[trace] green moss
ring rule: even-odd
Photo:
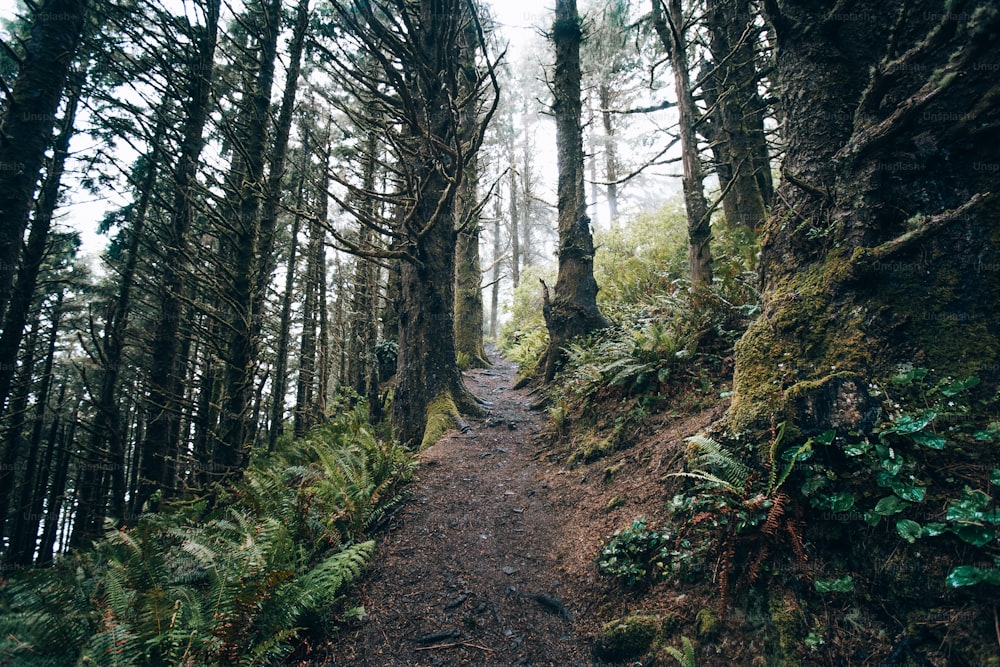
[[[765,426],[773,413],[781,420],[789,419],[789,390],[800,383],[825,382],[831,375],[847,371],[864,375],[871,362],[871,350],[865,335],[865,311],[844,298],[843,278],[850,272],[850,261],[842,254],[833,254],[824,261],[792,275],[771,290],[763,314],[752,324],[736,346],[737,364],[734,379],[734,396],[728,419],[731,431],[740,432]]]
[[[590,463],[604,458],[618,450],[618,439],[615,434],[603,439],[599,439],[590,435],[585,435],[583,443],[579,445],[566,462],[570,464],[583,463]]]
[[[661,626],[661,620],[658,616],[652,615],[635,614],[605,624],[597,640],[595,648],[595,653],[600,659],[610,661],[622,661],[638,657],[650,652],[660,634]]]
[[[711,638],[719,631],[720,627],[719,619],[714,611],[708,608],[701,608],[695,616],[697,637],[701,640],[706,640]]]
[[[614,479],[618,472],[620,472],[625,465],[625,461],[621,461],[617,463],[609,466],[604,469],[604,482],[609,483]]]
[[[615,496],[609,500],[605,507],[606,511],[611,511],[615,509],[624,505],[627,501],[626,497],[620,496]]]
[[[801,610],[794,596],[790,593],[776,589],[771,591],[769,598],[769,607],[772,632],[776,633],[778,656],[769,656],[774,660],[769,660],[769,664],[781,665],[785,667],[795,667],[800,665],[799,648],[804,645],[805,635],[805,626],[803,622]]]
[[[426,414],[424,435],[421,442],[420,449],[425,449],[435,443],[449,430],[457,426],[459,418],[459,413],[452,395],[448,392],[443,392],[428,404],[425,414]]]

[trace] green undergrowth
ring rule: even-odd
[[[951,376],[921,368],[902,367],[891,379],[870,383],[868,391],[882,403],[870,433],[827,431],[806,436],[790,426],[775,423],[769,437],[756,442],[725,434],[692,436],[682,470],[667,475],[673,489],[657,523],[640,516],[603,539],[595,559],[599,571],[628,589],[642,590],[662,581],[691,592],[710,579],[716,604],[732,622],[729,631],[743,633],[755,623],[772,664],[845,664],[864,655],[884,658],[902,646],[913,660],[949,660],[948,664],[997,664],[994,604],[1000,585],[1000,428],[996,399],[979,398],[976,376]]]
[[[629,445],[648,417],[666,408],[679,397],[694,396],[713,404],[726,389],[734,343],[757,314],[759,295],[753,285],[755,278],[740,264],[747,249],[731,247],[720,233],[715,264],[716,278],[710,287],[694,290],[687,279],[687,245],[683,207],[675,202],[656,213],[642,215],[627,226],[599,233],[596,237],[595,276],[600,287],[598,304],[613,326],[587,338],[575,340],[566,347],[567,360],[549,394],[550,427],[556,437],[576,441],[569,456],[572,463],[591,463]],[[500,342],[506,354],[528,374],[535,368],[548,343],[537,279],[555,280],[534,267],[525,273],[515,294],[511,320],[502,328]]]
[[[190,501],[157,513],[141,515],[129,528],[111,531],[88,550],[62,557],[52,568],[24,571],[10,578],[0,595],[0,653],[5,665],[269,665],[287,658],[305,632],[328,632],[339,623],[363,615],[365,610],[346,604],[349,586],[361,576],[376,547],[366,534],[403,498],[415,465],[411,453],[377,438],[368,430],[364,408],[357,408],[315,429],[303,440],[283,443],[276,453],[255,459],[241,482],[218,492],[211,508],[208,500]]]

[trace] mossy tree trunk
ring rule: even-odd
[[[594,245],[586,208],[584,185],[584,160],[580,122],[581,116],[581,82],[580,49],[583,31],[575,0],[557,0],[551,35],[555,50],[555,66],[552,78],[553,110],[556,119],[558,175],[557,187],[558,227],[558,271],[554,297],[550,298],[549,290],[543,283],[544,315],[550,338],[549,346],[542,360],[544,381],[550,383],[563,360],[565,345],[574,338],[608,326],[608,322],[599,311],[596,300],[598,288],[593,271]]]
[[[765,227],[762,242],[763,313],[736,346],[735,398],[727,420],[736,432],[766,423],[772,414],[794,421],[805,432],[835,427],[847,430],[872,426],[874,402],[866,391],[869,380],[886,376],[904,362],[954,375],[977,374],[988,396],[1000,385],[997,357],[1000,346],[1000,324],[995,315],[1000,305],[1000,217],[994,196],[1000,189],[1000,165],[995,148],[1000,140],[1000,86],[996,82],[1000,13],[991,2],[957,2],[947,13],[933,0],[904,3],[868,1],[853,4],[849,12],[828,11],[811,2],[764,2],[777,35],[779,84],[786,97],[785,139],[787,147],[776,206]]]
[[[457,363],[455,329],[456,209],[467,166],[480,149],[487,124],[495,112],[499,93],[494,63],[486,52],[486,38],[474,3],[469,0],[383,0],[377,3],[357,1],[334,6],[337,19],[346,34],[375,59],[376,68],[342,62],[337,74],[358,97],[371,100],[371,110],[389,136],[387,164],[397,191],[379,195],[345,181],[350,196],[343,203],[357,219],[392,240],[384,245],[363,246],[333,229],[331,233],[341,247],[357,255],[398,261],[398,351],[391,423],[396,437],[407,446],[427,445],[448,426],[459,422],[461,412],[478,412],[478,403],[465,387]],[[393,208],[392,217],[374,219],[351,199],[377,196]],[[462,71],[463,64],[475,60],[462,52],[475,48],[484,54],[481,75],[475,78],[473,91]],[[387,301],[396,301],[396,276],[390,274]],[[462,124],[467,111],[475,121],[472,131]]]

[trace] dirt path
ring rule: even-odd
[[[317,665],[392,667],[398,665],[557,665],[561,667],[594,664],[590,656],[591,640],[580,631],[581,618],[592,613],[594,583],[579,575],[581,554],[592,554],[592,546],[580,544],[583,527],[567,525],[586,493],[582,485],[566,477],[572,474],[539,460],[537,440],[545,415],[528,409],[534,398],[525,391],[514,391],[515,366],[495,355],[495,368],[467,373],[466,383],[477,396],[493,404],[488,415],[469,421],[469,432],[453,432],[423,453],[413,498],[390,522],[359,598],[369,615],[358,627],[345,629]]]

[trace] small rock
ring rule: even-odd
[[[506,575],[513,575],[516,571],[517,573],[517,569],[510,566],[506,566],[502,568],[502,570]]]

